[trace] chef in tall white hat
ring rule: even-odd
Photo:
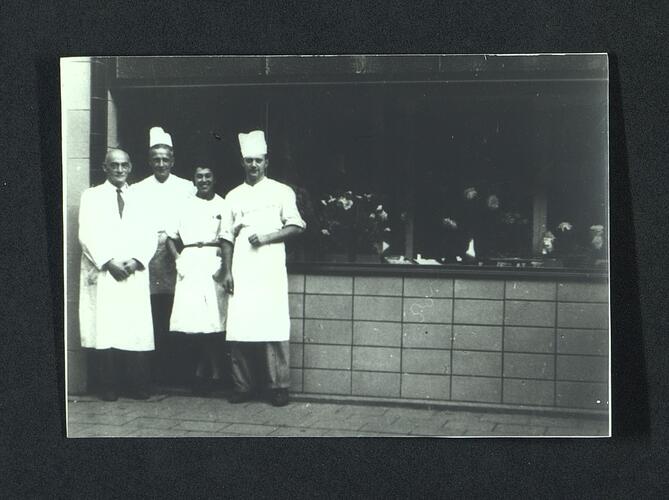
[[[229,209],[230,219],[221,235],[223,239],[224,275],[223,283],[229,294],[226,340],[230,341],[231,363],[234,392],[230,399],[233,404],[248,401],[259,389],[269,389],[271,404],[284,407],[289,401],[290,374],[289,369],[289,341],[290,323],[284,241],[303,232],[306,225],[297,210],[295,192],[288,186],[265,176],[269,162],[264,131],[257,130],[239,134],[241,162],[245,175],[244,183],[230,191],[226,197]],[[268,380],[268,387],[260,387],[254,376],[254,362],[262,364]]]
[[[150,216],[158,241],[155,253],[149,264],[149,271],[151,294],[151,301],[158,366],[165,365],[161,361],[165,355],[165,342],[169,328],[169,323],[174,297],[176,278],[176,269],[174,261],[167,247],[168,232],[177,224],[180,208],[186,200],[194,195],[196,190],[192,182],[177,176],[171,172],[175,163],[174,147],[171,135],[162,128],[156,126],[149,129],[149,151],[148,160],[153,174],[136,184],[132,188]]]

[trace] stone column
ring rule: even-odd
[[[116,145],[116,109],[108,88],[106,60],[100,58],[76,57],[61,59],[62,153],[63,173],[65,262],[66,312],[67,388],[68,394],[82,394],[88,390],[88,368],[87,353],[81,348],[78,316],[79,298],[79,277],[81,250],[78,241],[78,213],[81,194],[86,188],[105,180],[101,167],[104,156],[108,148]]]
[[[81,394],[87,390],[87,360],[85,351],[81,348],[78,315],[79,277],[81,251],[78,241],[78,209],[82,192],[90,186],[91,155],[90,148],[91,114],[91,58],[85,57],[61,59],[62,153],[63,168],[64,214],[65,271],[66,302],[65,306],[67,386],[68,394]]]

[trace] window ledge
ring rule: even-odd
[[[606,269],[552,268],[536,268],[528,267],[518,268],[465,265],[419,265],[352,263],[287,263],[288,273],[301,274],[346,275],[359,276],[404,276],[458,278],[474,278],[522,279],[537,280],[556,279],[604,282],[608,281],[608,274]]]

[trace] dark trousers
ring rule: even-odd
[[[230,341],[231,370],[234,392],[250,392],[260,388],[259,377],[264,375],[266,386],[271,389],[287,389],[290,385],[289,356],[289,342],[242,342]]]
[[[151,294],[151,305],[154,330],[154,337],[156,349],[151,361],[151,379],[158,384],[172,381],[171,376],[174,372],[174,362],[175,364],[173,344],[170,341],[169,326],[172,310],[174,298],[174,294]]]
[[[150,374],[147,352],[141,351],[128,351],[116,349],[104,349],[100,350],[96,350],[99,374],[98,383],[101,391],[111,391],[118,392],[124,389],[133,392],[144,392],[148,391]]]

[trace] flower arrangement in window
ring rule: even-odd
[[[565,264],[579,266],[585,263],[597,264],[606,259],[605,232],[604,226],[599,224],[593,225],[586,229],[589,233],[584,233],[586,228],[580,228],[579,235],[576,234],[577,230],[573,224],[567,221],[562,221],[556,227],[554,231],[546,231],[542,237],[542,255],[549,256],[555,254],[564,260]],[[546,242],[550,238],[550,243]]]
[[[328,194],[325,198],[320,200],[323,225],[321,232],[326,241],[327,247],[332,250],[346,253],[349,261],[353,261],[358,253],[364,254],[372,252],[381,255],[388,249],[391,230],[389,222],[389,216],[379,196],[371,193],[358,194],[350,191],[340,193]]]

